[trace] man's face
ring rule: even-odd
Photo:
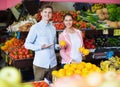
[[[50,8],[46,8],[42,10],[44,11],[41,12],[42,19],[46,21],[49,21],[52,17],[52,9]]]

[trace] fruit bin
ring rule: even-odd
[[[16,60],[10,57],[8,58],[10,58],[9,63],[9,65],[13,66],[17,68],[26,68],[34,66],[33,65],[33,58],[18,59]]]

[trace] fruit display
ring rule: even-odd
[[[1,50],[2,50],[9,53],[11,50],[13,48],[22,46],[24,44],[24,40],[15,38],[16,37],[14,37],[10,39],[5,42],[3,46],[1,46]]]
[[[95,47],[95,42],[94,38],[89,38],[91,39],[85,38],[84,40],[84,44],[85,48],[90,49],[94,49]]]
[[[119,85],[120,81],[120,73],[110,72],[103,73],[99,72],[93,72],[89,74],[85,77],[82,77],[78,75],[72,75],[74,76],[60,78],[53,82],[54,83],[50,86],[52,87],[120,87],[120,83]]]
[[[95,29],[95,27],[90,23],[89,23],[82,21],[74,21],[73,24],[74,27],[81,30],[90,29]]]
[[[49,84],[44,81],[34,81],[36,82],[31,82],[34,87],[49,87]]]
[[[80,15],[80,11],[57,11],[53,13],[53,16],[51,20],[56,28],[56,30],[63,30],[65,27],[63,23],[61,22],[63,22],[63,18],[66,13],[70,13],[73,17],[74,20],[73,25],[75,28],[80,29],[85,29],[87,28],[91,29],[95,29],[95,27],[90,23],[86,23],[88,22],[83,21],[83,19]],[[37,13],[36,21],[37,20],[39,20],[40,22],[41,18],[40,13]]]
[[[65,14],[65,12],[63,11],[57,11],[59,12],[55,12],[54,11],[53,16],[51,20],[54,22],[52,23],[58,23],[56,22],[60,23],[63,22],[63,17]]]
[[[90,63],[80,62],[82,63],[73,63],[64,65],[64,68],[60,69],[57,71],[56,70],[52,72],[53,78],[55,81],[57,77],[58,78],[61,78],[67,76],[71,76],[77,74],[84,77],[88,75],[90,73],[96,71],[97,72],[101,72],[101,69],[95,65]]]
[[[120,58],[116,56],[114,57],[107,59],[109,60],[103,61],[100,63],[100,67],[103,71],[108,72],[106,71],[111,71],[120,72]]]
[[[63,30],[65,27],[63,23],[54,23],[54,25],[57,31],[58,30]]]
[[[20,59],[33,58],[33,52],[32,51],[27,49],[23,46],[19,47],[17,47],[12,50],[9,54],[10,57],[15,60]]]
[[[30,83],[22,83],[22,76],[18,69],[14,67],[6,66],[8,67],[3,67],[0,71],[0,87],[35,87]]]

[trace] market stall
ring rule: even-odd
[[[116,81],[117,82],[112,84],[116,84],[116,87],[120,86],[118,83],[119,83],[120,77],[119,79],[120,67],[120,16],[120,1],[118,0],[89,0],[82,1],[80,0],[68,0],[70,1],[62,0],[40,0],[43,2],[51,2],[55,3],[64,2],[75,2],[92,3],[92,5],[87,10],[87,11],[82,10],[62,11],[57,11],[53,13],[53,16],[52,21],[55,27],[56,27],[57,35],[57,39],[59,34],[59,33],[63,31],[64,27],[65,27],[63,23],[63,17],[65,13],[70,13],[74,18],[74,27],[82,31],[83,35],[85,49],[87,49],[90,51],[83,57],[83,62],[79,63],[67,64],[63,67],[65,68],[60,68],[59,70],[55,71],[52,72],[53,78],[53,86],[50,84],[45,83],[40,81],[36,82],[32,82],[32,84],[36,87],[48,87],[49,84],[53,87],[58,87],[58,85],[56,81],[67,76],[71,78],[72,76],[77,74],[78,75],[76,78],[80,76],[82,80],[79,79],[80,82],[81,81],[85,84],[80,83],[79,85],[83,87],[108,87],[103,85],[111,82],[117,78]],[[13,66],[19,69],[27,68],[32,67],[32,65],[34,53],[30,50],[25,49],[23,45],[27,34],[28,34],[30,27],[34,24],[41,20],[41,16],[40,13],[36,13],[33,15],[21,16],[20,20],[17,21],[7,27],[8,34],[10,35],[9,39],[3,43],[2,42],[1,49],[1,56],[5,59],[8,66]],[[104,79],[106,75],[110,76],[112,75],[114,76],[109,79],[113,79],[109,82],[108,79]],[[89,74],[93,72],[100,72],[94,74],[96,75],[92,75],[89,79]],[[101,81],[95,83],[96,78],[97,76],[101,78],[97,78]],[[58,49],[56,53],[60,59],[59,53]],[[110,71],[112,72],[107,74],[106,73]],[[104,72],[107,72],[103,74],[100,74]],[[110,87],[115,87],[115,86],[114,85]],[[42,86],[44,84],[47,86]],[[57,61],[60,63],[60,60]],[[94,77],[93,80],[91,77]],[[63,84],[62,81],[61,84]],[[79,81],[77,80],[74,81]],[[94,80],[93,82],[91,81]]]

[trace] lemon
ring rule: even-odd
[[[61,44],[59,45],[63,47],[66,46],[66,42],[63,40],[61,40],[59,44]]]

